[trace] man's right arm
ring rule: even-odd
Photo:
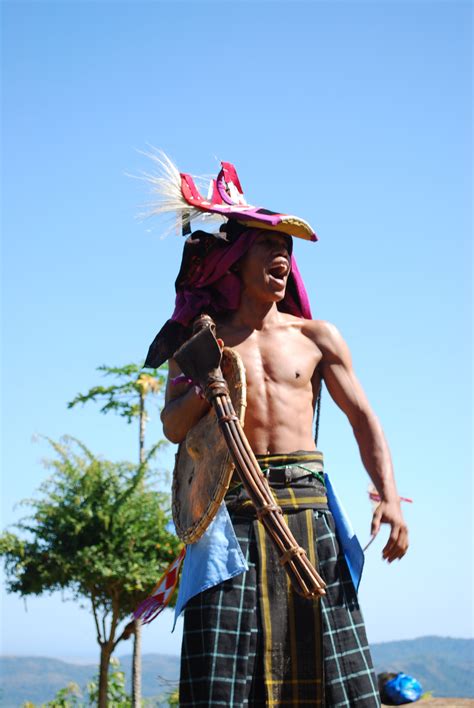
[[[183,441],[187,433],[210,409],[210,404],[197,393],[194,385],[187,383],[172,384],[172,380],[182,373],[174,359],[170,359],[168,377],[165,398],[165,405],[161,413],[164,433],[167,439],[174,443],[179,443]]]

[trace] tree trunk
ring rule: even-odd
[[[132,708],[141,708],[141,678],[142,680],[141,671],[141,643],[142,625],[141,620],[135,620],[133,655],[132,682]]]
[[[142,392],[140,392],[140,399],[139,422],[139,464],[143,464],[145,460],[145,436],[146,422],[145,399],[145,394]]]
[[[141,642],[142,624],[140,620],[135,620],[134,625],[134,638],[132,668],[132,708],[141,708],[141,675],[142,671],[141,662]],[[139,463],[143,464],[145,457],[145,434],[146,422],[145,399],[145,394],[140,392],[139,436]]]
[[[110,660],[113,649],[108,643],[101,646],[100,660],[99,681],[98,708],[107,708],[108,704],[108,675]]]

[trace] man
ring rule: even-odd
[[[372,518],[372,535],[378,534],[381,522],[389,524],[391,532],[382,554],[389,563],[404,556],[409,545],[393,474],[389,450],[381,427],[353,371],[349,349],[334,325],[309,318],[304,305],[304,293],[292,254],[292,241],[284,231],[253,228],[249,229],[233,216],[224,229],[237,247],[247,241],[241,255],[222,277],[238,278],[240,291],[233,307],[217,307],[222,298],[209,297],[204,308],[194,302],[194,314],[205,309],[215,316],[219,340],[239,354],[245,366],[248,402],[243,429],[290,524],[305,539],[306,551],[327,584],[325,596],[319,601],[302,599],[292,591],[284,571],[271,556],[273,548],[265,546],[264,534],[238,481],[234,481],[225,499],[239,543],[250,569],[196,595],[186,605],[180,690],[181,706],[308,705],[345,706],[379,706],[379,699],[364,627],[353,582],[335,532],[333,519],[327,503],[321,456],[316,450],[312,429],[314,409],[322,382],[350,421],[365,467],[382,499]],[[183,443],[187,434],[209,410],[209,403],[200,395],[193,382],[179,382],[181,372],[173,358],[169,358],[169,380],[162,417],[165,436],[174,443]],[[185,258],[177,283],[178,292],[197,293],[189,265],[197,262]],[[211,243],[197,268],[199,283],[223,283],[222,278],[207,277],[203,269],[215,250]],[[230,249],[224,244],[218,259],[220,263]],[[294,507],[282,505],[290,496]]]

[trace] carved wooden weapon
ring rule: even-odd
[[[257,517],[263,524],[277,548],[280,562],[287,572],[294,588],[297,593],[307,598],[315,598],[325,594],[325,583],[309,560],[304,549],[299,546],[283,517],[281,509],[276,503],[267,480],[261,470],[232,405],[228,387],[220,367],[222,353],[216,339],[216,329],[213,320],[207,315],[202,315],[196,319],[192,336],[173,356],[185,375],[198,382],[202,389],[206,398],[214,408],[220,427],[227,444],[238,474],[245,489],[256,510]]]

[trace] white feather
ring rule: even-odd
[[[161,215],[174,215],[173,222],[166,232],[167,233],[176,228],[177,233],[181,233],[183,216],[191,221],[195,220],[206,221],[214,220],[223,221],[223,217],[218,214],[212,214],[190,206],[183,197],[181,190],[181,179],[179,170],[167,155],[161,150],[152,147],[150,152],[140,152],[153,161],[154,172],[143,172],[138,176],[149,185],[152,200],[143,206],[147,209],[138,216],[143,219]],[[206,188],[209,180],[208,176],[192,177],[200,191],[205,184]]]

